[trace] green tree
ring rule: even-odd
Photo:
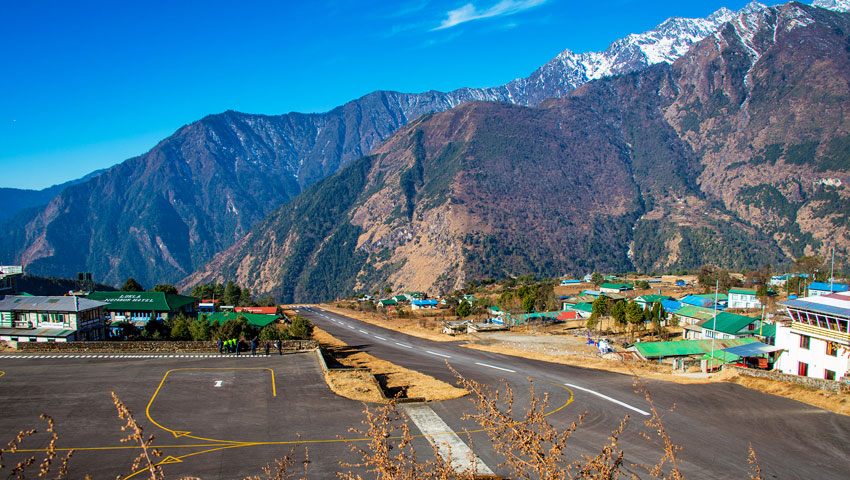
[[[158,284],[151,290],[154,292],[162,292],[168,294],[179,294],[178,290],[175,286],[168,284]]]
[[[614,319],[617,326],[621,331],[626,327],[627,323],[626,317],[625,302],[621,301],[615,303],[611,306],[610,313]]]
[[[188,340],[192,339],[190,327],[190,320],[186,317],[182,315],[178,315],[171,323],[170,336],[171,340]]]
[[[251,294],[250,290],[246,287],[241,289],[240,295],[238,301],[238,306],[249,307],[254,306],[254,303]]]
[[[646,290],[650,289],[650,285],[648,281],[644,280],[640,280],[636,282],[635,287],[637,289],[642,290]]]
[[[640,305],[633,301],[629,301],[625,308],[626,314],[626,318],[631,326],[632,336],[632,339],[637,328],[644,320],[644,314],[643,310]]]
[[[533,312],[535,309],[536,300],[536,296],[534,293],[530,293],[522,298],[522,308],[524,312],[529,313]]]
[[[594,301],[592,305],[592,317],[597,318],[606,315],[609,311],[609,298],[603,295],[599,295]]]
[[[680,319],[679,319],[678,315],[674,314],[673,313],[668,321],[668,326],[673,327],[679,327],[680,323]]]
[[[272,307],[277,306],[277,302],[274,299],[270,294],[267,294],[262,297],[261,297],[257,303],[257,306],[266,307]]]
[[[293,339],[309,339],[312,337],[312,333],[314,326],[311,322],[301,315],[297,315],[288,329],[290,337]]]
[[[144,289],[133,277],[129,277],[120,288],[120,291],[135,292],[143,292]]]
[[[206,315],[202,314],[189,324],[189,330],[192,340],[197,341],[213,340],[213,329]]]
[[[263,341],[269,341],[286,340],[290,338],[290,333],[288,329],[280,330],[277,329],[275,324],[270,324],[265,327],[260,331],[259,335],[259,339]]]
[[[237,305],[241,294],[241,291],[240,287],[231,281],[228,281],[225,287],[223,296],[222,301],[224,305]]]
[[[472,306],[468,301],[464,299],[463,301],[459,303],[456,309],[456,313],[459,317],[464,318],[470,315],[472,311]]]
[[[257,335],[257,329],[247,321],[246,317],[240,315],[233,319],[229,319],[219,326],[219,334],[220,338],[227,339],[241,338],[250,339]]]
[[[170,328],[163,322],[155,319],[151,319],[145,323],[145,325],[142,331],[142,337],[149,340],[167,340]]]

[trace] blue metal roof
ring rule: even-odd
[[[724,349],[722,351],[741,357],[751,357],[784,349],[759,342],[754,342],[747,344]]]
[[[789,300],[780,304],[787,307],[809,310],[810,311],[850,317],[850,308],[841,307],[826,305],[805,300],[806,299],[799,299],[795,300]]]
[[[831,287],[829,283],[823,282],[812,282],[809,286],[809,290],[829,291],[836,292],[843,292],[848,291],[848,285],[839,283],[833,283]]]
[[[666,313],[675,313],[675,311],[679,309],[683,305],[679,302],[674,300],[663,300],[661,303]]]

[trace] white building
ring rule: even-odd
[[[750,309],[761,308],[762,305],[756,295],[756,289],[730,289],[728,295],[728,308],[737,308]]]
[[[776,346],[785,350],[778,357],[775,368],[784,373],[833,380],[839,380],[847,375],[850,368],[850,334],[847,327],[850,322],[850,292],[841,292],[825,295],[811,296],[800,299],[790,300],[782,303],[792,320],[791,325],[777,325],[776,338]]]
[[[829,294],[848,291],[848,285],[840,283],[813,282],[808,287],[808,296],[814,296],[829,295]]]

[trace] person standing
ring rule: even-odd
[[[234,347],[236,355],[237,356],[239,356],[239,341],[238,339],[234,339],[233,341],[234,343]]]
[[[250,343],[251,347],[251,355],[254,356],[256,355],[256,349],[258,344],[258,340],[255,336],[251,341]]]
[[[265,356],[269,356],[270,346],[270,342],[271,341],[267,340],[265,342]]]
[[[223,353],[223,343],[222,339],[218,339],[217,346],[218,344],[219,354],[222,355]]]
[[[280,339],[277,339],[276,342],[276,346],[280,356],[281,354],[282,356],[282,343]]]

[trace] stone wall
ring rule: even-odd
[[[17,343],[17,352],[22,353],[218,353],[217,341],[98,341],[98,342],[22,342]],[[290,340],[282,342],[282,351],[303,351],[317,349],[318,343],[314,340]]]
[[[723,368],[728,368],[733,369],[741,374],[753,377],[764,378],[798,384],[805,386],[834,392],[847,391],[850,389],[850,384],[844,382],[814,378],[788,374],[772,371],[746,368],[728,365]]]

